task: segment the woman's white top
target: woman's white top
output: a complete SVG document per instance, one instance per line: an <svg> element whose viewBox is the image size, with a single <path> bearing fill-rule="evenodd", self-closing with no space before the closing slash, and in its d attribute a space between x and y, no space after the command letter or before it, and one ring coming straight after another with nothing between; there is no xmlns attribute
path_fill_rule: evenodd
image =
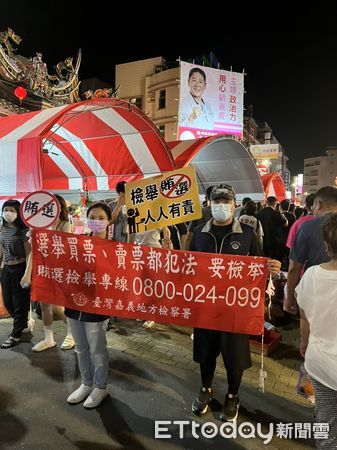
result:
<svg viewBox="0 0 337 450"><path fill-rule="evenodd" d="M305 356L305 367L309 375L324 385L332 389L337 391L337 270L328 270L316 265L307 269L296 289L297 301L299 305L304 311L307 319L310 325L310 334L309 341Z"/></svg>

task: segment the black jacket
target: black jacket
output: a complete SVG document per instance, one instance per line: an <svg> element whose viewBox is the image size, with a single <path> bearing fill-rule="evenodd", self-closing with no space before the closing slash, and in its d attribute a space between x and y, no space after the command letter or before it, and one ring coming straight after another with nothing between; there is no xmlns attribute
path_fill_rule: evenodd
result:
<svg viewBox="0 0 337 450"><path fill-rule="evenodd" d="M65 312L64 313L66 317L84 322L100 322L108 319L109 317L110 316L101 315L92 313L84 312L68 308L65 308Z"/></svg>
<svg viewBox="0 0 337 450"><path fill-rule="evenodd" d="M205 224L198 226L194 231L190 250L202 252L228 254L254 256L263 256L263 252L260 245L258 238L253 228L245 224L240 223L237 219L233 218L232 227L232 231L223 237L220 248L218 248L216 237L212 234L211 229L213 221L213 217Z"/></svg>

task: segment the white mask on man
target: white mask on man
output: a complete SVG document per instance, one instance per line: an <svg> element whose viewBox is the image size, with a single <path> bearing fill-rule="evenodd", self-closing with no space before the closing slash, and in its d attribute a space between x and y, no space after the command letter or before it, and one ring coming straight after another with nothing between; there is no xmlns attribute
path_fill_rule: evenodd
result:
<svg viewBox="0 0 337 450"><path fill-rule="evenodd" d="M226 222L232 215L232 206L229 204L219 203L217 204L211 204L211 209L213 218L218 222Z"/></svg>

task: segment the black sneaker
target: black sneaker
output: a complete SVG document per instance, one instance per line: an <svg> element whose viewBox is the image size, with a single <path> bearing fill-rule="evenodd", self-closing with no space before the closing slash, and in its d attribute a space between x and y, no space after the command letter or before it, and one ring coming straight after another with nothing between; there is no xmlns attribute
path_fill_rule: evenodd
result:
<svg viewBox="0 0 337 450"><path fill-rule="evenodd" d="M22 339L20 338L16 338L10 335L6 341L1 344L1 348L5 349L10 348L16 345Z"/></svg>
<svg viewBox="0 0 337 450"><path fill-rule="evenodd" d="M211 402L213 398L213 394L211 389L208 389L204 387L202 387L200 391L199 395L194 401L192 405L192 410L195 414L200 415L205 414L207 411L209 403Z"/></svg>
<svg viewBox="0 0 337 450"><path fill-rule="evenodd" d="M239 399L237 395L227 394L226 397L220 416L221 420L230 422L235 421L238 415L238 413L240 405Z"/></svg>

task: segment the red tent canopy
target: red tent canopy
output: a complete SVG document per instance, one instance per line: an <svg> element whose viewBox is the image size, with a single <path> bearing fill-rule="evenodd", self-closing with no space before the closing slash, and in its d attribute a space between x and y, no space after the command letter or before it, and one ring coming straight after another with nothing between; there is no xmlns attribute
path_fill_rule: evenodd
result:
<svg viewBox="0 0 337 450"><path fill-rule="evenodd" d="M118 181L152 176L161 172L175 169L175 164L166 143L153 123L139 109L124 101L117 99L94 99L89 101L18 115L14 115L0 119L0 195L5 196L16 196L41 189L54 190L82 189L95 191L113 189Z"/></svg>
<svg viewBox="0 0 337 450"><path fill-rule="evenodd" d="M275 196L279 202L286 198L286 191L284 183L282 177L277 173L270 173L268 174L262 175L261 180L262 178L262 182L266 196L267 197L271 196Z"/></svg>
<svg viewBox="0 0 337 450"><path fill-rule="evenodd" d="M213 140L212 138L206 137L207 138L202 138L191 140L185 140L171 141L167 143L171 151L174 158L176 164L178 168L188 166L189 164L202 148L206 145L208 141Z"/></svg>

